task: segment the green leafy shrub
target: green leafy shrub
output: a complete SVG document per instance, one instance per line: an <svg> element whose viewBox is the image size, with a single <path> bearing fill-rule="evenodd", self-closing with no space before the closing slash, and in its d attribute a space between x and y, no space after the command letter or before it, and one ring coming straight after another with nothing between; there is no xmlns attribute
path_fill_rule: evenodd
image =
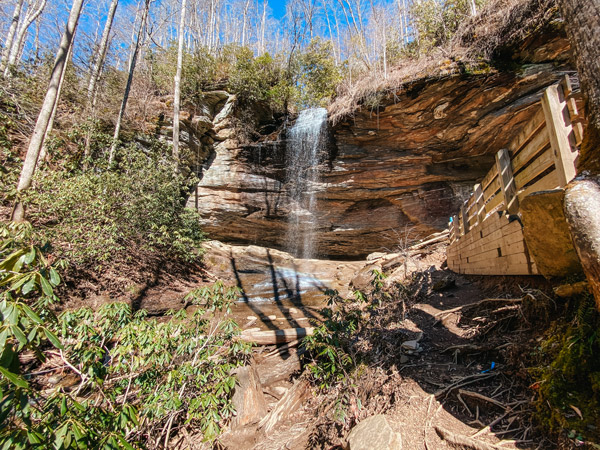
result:
<svg viewBox="0 0 600 450"><path fill-rule="evenodd" d="M358 309L352 307L354 301L341 298L337 291L328 291L329 298L328 307L321 310L325 320L323 324L315 329L314 334L305 338L304 343L312 359L308 367L314 379L322 389L328 388L337 383L350 377L350 373L355 366L355 361L348 352L350 340L357 331L362 317L362 312Z"/></svg>
<svg viewBox="0 0 600 450"><path fill-rule="evenodd" d="M299 86L301 93L300 103L306 107L326 107L334 94L336 87L342 79L342 75L340 69L336 66L333 54L333 45L331 41L323 41L315 37L303 51L298 58Z"/></svg>
<svg viewBox="0 0 600 450"><path fill-rule="evenodd" d="M165 321L149 320L144 311L132 312L130 306L122 303L107 304L95 312L88 308L65 312L57 318L49 307L57 301L54 289L61 281L57 271L58 263L51 264L42 248L34 243L34 235L28 223L0 226L0 449L44 448L65 449L131 449L141 447L141 442L153 445L168 442L171 430L185 426L192 432L200 432L204 440L215 440L224 422L234 413L230 400L235 383L232 370L247 361L251 346L235 339L239 329L233 321L216 319L238 295L236 288L228 288L221 283L194 291L187 296L197 310L189 314L182 310ZM77 377L77 383L71 388L59 385L52 389L41 389L41 373L65 370ZM58 358L60 365L39 370L49 357Z"/></svg>
<svg viewBox="0 0 600 450"><path fill-rule="evenodd" d="M39 233L53 244L57 253L75 264L98 267L115 261L123 251L135 256L136 250L153 252L160 251L167 255L190 261L200 258L198 247L203 238L197 214L184 206L188 183L181 175L175 175L175 164L162 146L147 152L133 144L120 150L119 166L114 170L100 170L83 172L43 171L37 174L35 189L30 191L26 202L29 217L38 224Z"/></svg>
<svg viewBox="0 0 600 450"><path fill-rule="evenodd" d="M122 404L109 409L99 405L82 403L69 394L59 390L49 392L47 396L43 396L30 373L31 363L26 366L20 359L29 355L34 355L34 365L44 363L49 349L62 352L65 348L53 330L58 325L58 320L49 307L58 300L53 290L61 281L55 266L49 262L41 248L34 244L32 230L29 223L4 225L0 226L0 353L0 447L4 449L47 448L51 446L58 450L70 448L132 448L123 437L132 420L135 411L129 406Z"/></svg>
<svg viewBox="0 0 600 450"><path fill-rule="evenodd" d="M423 53L427 53L431 48L444 45L448 42L456 32L461 24L470 14L470 6L472 1L474 1L477 8L482 6L486 0L424 0L412 3L412 13L415 20L418 39L416 40L419 50Z"/></svg>

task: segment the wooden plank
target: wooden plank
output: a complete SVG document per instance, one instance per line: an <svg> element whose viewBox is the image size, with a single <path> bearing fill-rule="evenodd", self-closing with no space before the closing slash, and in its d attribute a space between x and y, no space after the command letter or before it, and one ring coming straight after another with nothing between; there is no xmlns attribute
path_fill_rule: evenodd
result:
<svg viewBox="0 0 600 450"><path fill-rule="evenodd" d="M519 194L520 200L531 193L536 192L547 190L555 189L559 187L560 183L557 171L553 171L538 181L521 192Z"/></svg>
<svg viewBox="0 0 600 450"><path fill-rule="evenodd" d="M508 147L512 155L515 156L520 152L525 144L530 141L532 137L540 131L545 125L545 118L543 110L540 108L534 115L530 121L524 126L522 130L516 138L512 140Z"/></svg>
<svg viewBox="0 0 600 450"><path fill-rule="evenodd" d="M577 146L580 146L583 138L583 127L582 122L584 118L579 112L576 102L574 98L567 98L567 104L568 112L572 127L574 144Z"/></svg>
<svg viewBox="0 0 600 450"><path fill-rule="evenodd" d="M514 177L509 153L507 149L501 149L496 154L496 162L498 170L501 187L505 200L505 207L509 214L517 214L519 209L517 194L517 190Z"/></svg>
<svg viewBox="0 0 600 450"><path fill-rule="evenodd" d="M518 174L515 178L515 182L518 189L522 189L535 178L552 166L554 162L554 154L551 149L548 149L537 158L525 169Z"/></svg>
<svg viewBox="0 0 600 450"><path fill-rule="evenodd" d="M542 100L542 104L547 126L549 131L550 140L554 155L555 165L559 176L560 186L564 186L574 178L576 174L575 161L578 153L576 148L572 150L569 134L573 131L567 114L566 121L564 111L566 104L559 94L559 87L555 85L547 88L544 93Z"/></svg>
<svg viewBox="0 0 600 450"><path fill-rule="evenodd" d="M488 184L485 188L483 182L482 184L482 188L484 192L484 202L486 202L491 198L493 197L496 192L500 189L500 182L497 176Z"/></svg>
<svg viewBox="0 0 600 450"><path fill-rule="evenodd" d="M547 128L544 126L541 130L526 146L519 154L512 159L512 164L514 173L518 173L521 169L539 154L549 144L550 140Z"/></svg>
<svg viewBox="0 0 600 450"><path fill-rule="evenodd" d="M274 330L262 331L243 330L240 336L240 339L247 342L254 342L260 345L269 345L292 342L292 341L303 338L307 336L311 336L314 332L314 327L309 327L305 328L295 328Z"/></svg>
<svg viewBox="0 0 600 450"><path fill-rule="evenodd" d="M497 170L495 166L493 166L483 179L481 183L483 191L484 190L486 190L489 185L497 176Z"/></svg>
<svg viewBox="0 0 600 450"><path fill-rule="evenodd" d="M500 192L494 196L486 205L486 212L488 213L492 212L496 209L501 205L504 205L504 198L502 194L502 192Z"/></svg>
<svg viewBox="0 0 600 450"><path fill-rule="evenodd" d="M568 98L572 93L573 91L571 82L569 76L565 74L561 79L559 83L560 86L562 90L564 98Z"/></svg>

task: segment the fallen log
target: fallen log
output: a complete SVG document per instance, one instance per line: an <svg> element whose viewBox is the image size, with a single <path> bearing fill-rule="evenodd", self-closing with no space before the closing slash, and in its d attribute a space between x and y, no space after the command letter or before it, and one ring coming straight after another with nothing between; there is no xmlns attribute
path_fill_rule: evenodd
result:
<svg viewBox="0 0 600 450"><path fill-rule="evenodd" d="M307 336L311 336L314 332L314 327L307 327L305 328L295 328L276 330L261 331L249 330L244 330L240 336L243 341L249 342L253 342L259 345L268 345L289 343Z"/></svg>
<svg viewBox="0 0 600 450"><path fill-rule="evenodd" d="M448 239L449 237L449 232L448 230L444 230L444 231L438 234L434 237L421 242L409 247L408 251L414 251L419 250L429 245L431 245L435 243L443 242L443 241Z"/></svg>
<svg viewBox="0 0 600 450"><path fill-rule="evenodd" d="M259 428L264 430L265 434L268 436L274 431L279 423L286 419L301 407L305 399L309 397L310 393L310 388L309 383L305 380L297 380L295 384L288 390L275 406L259 423Z"/></svg>

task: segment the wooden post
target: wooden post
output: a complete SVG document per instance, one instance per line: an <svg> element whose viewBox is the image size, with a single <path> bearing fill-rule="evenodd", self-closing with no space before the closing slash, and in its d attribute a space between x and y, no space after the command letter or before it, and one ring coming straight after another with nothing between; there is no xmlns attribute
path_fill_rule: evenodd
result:
<svg viewBox="0 0 600 450"><path fill-rule="evenodd" d="M484 194L481 185L479 183L474 186L475 208L476 206L477 223L478 225L482 223L486 216L485 211Z"/></svg>
<svg viewBox="0 0 600 450"><path fill-rule="evenodd" d="M505 208L509 214L518 214L519 207L516 187L514 179L510 157L509 153L507 149L500 149L496 155L496 160L498 171L498 175L502 191L505 201Z"/></svg>
<svg viewBox="0 0 600 450"><path fill-rule="evenodd" d="M578 153L577 148L570 141L569 136L573 130L569 116L565 111L567 104L558 85L554 85L547 88L542 98L542 105L549 133L551 146L553 151L556 169L559 177L560 186L564 187L575 177L576 173L575 163Z"/></svg>
<svg viewBox="0 0 600 450"><path fill-rule="evenodd" d="M466 202L462 204L460 212L460 216L461 234L465 235L469 232L469 228L468 217L466 206Z"/></svg>
<svg viewBox="0 0 600 450"><path fill-rule="evenodd" d="M568 118L572 126L574 142L575 146L580 146L583 138L583 126L581 122L583 118L579 113L576 102L572 95L573 91L569 76L565 75L561 81L560 86L562 89L563 97L566 102L568 110ZM572 140L570 144L573 144Z"/></svg>
<svg viewBox="0 0 600 450"><path fill-rule="evenodd" d="M450 228L451 238L451 242L454 242L458 240L459 237L458 216L453 214Z"/></svg>

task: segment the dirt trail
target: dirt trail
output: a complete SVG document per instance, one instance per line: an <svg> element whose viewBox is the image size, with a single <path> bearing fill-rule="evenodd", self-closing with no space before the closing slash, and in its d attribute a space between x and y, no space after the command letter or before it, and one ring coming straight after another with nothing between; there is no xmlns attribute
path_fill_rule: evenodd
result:
<svg viewBox="0 0 600 450"><path fill-rule="evenodd" d="M418 293L405 297L404 303L397 299L382 306L368 328L361 336L355 347L369 355L368 366L359 369L361 376L340 387L324 392L315 391L303 405L268 435L255 427L245 435L243 442L226 435L223 443L226 448L260 449L343 448L348 433L355 424L374 414L386 414L403 439L403 449L426 450L454 448L491 449L530 448L553 448L552 444L537 433L531 421L531 400L533 392L527 385L527 374L520 355L536 340L535 324L530 317L546 313L539 306L544 295L538 288L544 287L544 282L537 278L464 277L442 269L444 249L441 245L420 257L411 290ZM404 341L418 340L418 351L400 350ZM295 380L291 377L286 382L290 385Z"/></svg>

